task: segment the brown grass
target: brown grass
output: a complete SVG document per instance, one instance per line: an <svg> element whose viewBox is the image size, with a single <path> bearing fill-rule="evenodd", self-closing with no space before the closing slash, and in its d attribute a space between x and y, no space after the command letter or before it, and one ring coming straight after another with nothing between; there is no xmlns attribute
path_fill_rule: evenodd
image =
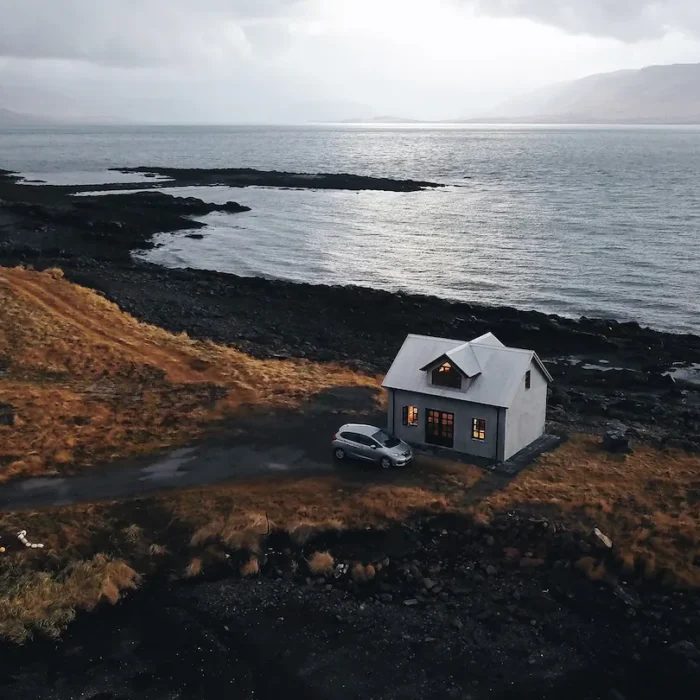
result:
<svg viewBox="0 0 700 700"><path fill-rule="evenodd" d="M678 451L661 451L645 446L637 446L633 454L621 457L601 451L597 439L587 436L576 436L556 451L543 456L536 466L520 474L504 491L493 494L476 511L485 517L494 512L520 507L543 510L566 521L579 530L589 533L596 527L611 538L622 571L637 571L644 576L659 576L667 582L680 586L700 586L700 568L692 563L700 554L700 456Z"/></svg>
<svg viewBox="0 0 700 700"><path fill-rule="evenodd" d="M201 557L194 557L189 563L186 569L184 574L185 578L194 578L198 576L202 573L203 569L203 563Z"/></svg>
<svg viewBox="0 0 700 700"><path fill-rule="evenodd" d="M56 637L74 616L77 609L91 610L103 600L113 604L117 602L123 590L136 588L141 577L125 562L98 555L88 560L77 562L67 568L58 576L43 571L33 571L30 576L22 567L4 567L0 573L0 636L20 644L37 632Z"/></svg>
<svg viewBox="0 0 700 700"><path fill-rule="evenodd" d="M337 366L301 361L261 361L224 346L192 340L184 334L174 335L162 329L139 322L96 293L65 281L57 270L42 273L18 268L0 268L0 356L9 360L10 368L0 380L2 398L16 407L17 417L14 428L0 426L0 478L74 471L104 461L140 454L192 441L211 429L212 424L235 414L243 403L274 407L294 407L304 398L331 385L377 386L379 381Z"/></svg>
<svg viewBox="0 0 700 700"><path fill-rule="evenodd" d="M257 576L260 570L259 566L259 562L257 558L251 558L241 565L240 569L240 573L242 577L247 578L251 578Z"/></svg>
<svg viewBox="0 0 700 700"><path fill-rule="evenodd" d="M698 497L700 458L676 452L662 452L642 447L623 461L598 450L592 437L577 437L514 479L503 491L493 493L480 503L470 505L470 490L483 476L477 468L438 461L419 460L413 469L387 474L380 472L364 479L318 476L271 482L253 482L175 493L142 501L58 509L44 512L0 515L0 531L28 530L29 540L46 543L46 549L0 556L0 635L18 641L43 630L54 636L72 618L73 610L112 600L136 579L116 575L109 563L126 562L129 570L144 573L170 564L161 547L188 558L179 566L186 576L198 576L209 567L224 564L226 549L243 549L254 555L268 529L286 529L300 546L320 531L385 526L420 512L471 512L479 522L487 523L503 511L517 509L563 521L589 535L596 526L613 539L612 559L582 555L575 567L595 580L613 582L620 573L656 577L679 586L700 585L693 560L700 552L698 545ZM377 569L358 562L350 572L359 584L372 579ZM309 556L310 570L329 570L324 551ZM241 575L256 575L247 567Z"/></svg>
<svg viewBox="0 0 700 700"><path fill-rule="evenodd" d="M372 564L364 565L357 561L352 567L350 571L351 576L354 582L360 584L373 580L376 574L376 569Z"/></svg>
<svg viewBox="0 0 700 700"><path fill-rule="evenodd" d="M312 554L308 561L308 566L311 573L315 575L330 575L333 573L335 562L334 557L327 551L319 552L317 551Z"/></svg>
<svg viewBox="0 0 700 700"><path fill-rule="evenodd" d="M264 481L253 481L177 493L164 498L176 518L186 521L195 528L189 545L196 547L213 542L230 547L257 550L261 538L271 529L287 529L296 545L303 545L317 532L378 526L403 519L416 512L440 513L452 508L464 497L464 493L482 476L479 469L468 466L461 467L462 487L458 489L453 484L451 493L444 493L444 474L439 463L430 463L423 468L397 473L394 482L382 484L359 481L347 481L336 475L320 476L275 481L274 485ZM451 479L457 478L450 472Z"/></svg>
<svg viewBox="0 0 700 700"><path fill-rule="evenodd" d="M114 600L120 587L111 567L89 565L93 560L104 562L128 561L131 569L145 574L159 567L172 565L164 546L175 556L188 557L178 566L184 577L196 578L209 567L225 563L225 549L243 549L255 554L264 535L275 527L285 529L300 546L320 531L376 526L381 527L421 511L438 512L453 508L480 476L480 471L474 467L448 465L438 461L390 475L397 481L384 484L343 479L335 476L247 483L175 493L141 501L62 508L44 512L0 514L0 532L15 532L26 528L30 540L45 543L45 549L0 556L0 597L0 615L5 616L9 606L15 612L0 629L0 634L17 642L41 630L55 636L72 618L74 589L62 583L74 580L71 573L77 567L88 567L92 604L98 599L94 591L103 590L103 600ZM5 592L20 589L25 599L44 601L43 605L15 604L18 595ZM309 560L326 570L329 563L321 551ZM241 574L252 575L258 560L253 558ZM365 579L372 577L372 569L366 570ZM6 585L11 576L14 586Z"/></svg>

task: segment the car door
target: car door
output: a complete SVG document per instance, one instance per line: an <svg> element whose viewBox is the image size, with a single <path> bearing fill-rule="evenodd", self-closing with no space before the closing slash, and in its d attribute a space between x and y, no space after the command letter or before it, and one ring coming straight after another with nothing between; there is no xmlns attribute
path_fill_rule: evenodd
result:
<svg viewBox="0 0 700 700"><path fill-rule="evenodd" d="M365 448L361 445L359 441L362 436L356 433L350 432L342 432L341 436L345 442L345 451L348 456L355 458L363 458L363 451Z"/></svg>
<svg viewBox="0 0 700 700"><path fill-rule="evenodd" d="M369 461L373 461L377 459L377 452L378 444L369 436L357 433L356 438L358 441L358 451L357 456L362 459Z"/></svg>

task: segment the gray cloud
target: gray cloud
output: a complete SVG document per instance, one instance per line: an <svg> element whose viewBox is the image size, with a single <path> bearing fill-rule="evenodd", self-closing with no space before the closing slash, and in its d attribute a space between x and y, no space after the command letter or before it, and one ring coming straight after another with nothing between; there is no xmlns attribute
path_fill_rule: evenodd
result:
<svg viewBox="0 0 700 700"><path fill-rule="evenodd" d="M477 114L517 92L592 73L656 63L696 61L700 56L700 0L0 0L0 107L22 112L72 118L108 117L165 121L296 121L390 114L409 117L436 118ZM483 21L485 17L527 18L539 23ZM624 42L598 41L576 35L619 38ZM542 25L557 27L563 32L543 32ZM466 72L464 67L475 65L480 69ZM667 35L677 29L686 36Z"/></svg>
<svg viewBox="0 0 700 700"><path fill-rule="evenodd" d="M700 3L696 0L463 0L475 7L478 12L485 15L527 18L562 29L573 34L589 34L595 36L614 38L629 42L661 37L673 30L700 35Z"/></svg>
<svg viewBox="0 0 700 700"><path fill-rule="evenodd" d="M13 58L69 60L128 67L185 63L198 59L212 59L218 56L244 54L248 49L244 26L248 23L284 16L300 6L300 0L138 0L0 0L0 56Z"/></svg>

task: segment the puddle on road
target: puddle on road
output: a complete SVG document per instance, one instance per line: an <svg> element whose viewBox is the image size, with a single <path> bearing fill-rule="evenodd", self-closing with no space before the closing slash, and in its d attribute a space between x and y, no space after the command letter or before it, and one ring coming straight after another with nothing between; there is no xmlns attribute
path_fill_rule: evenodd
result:
<svg viewBox="0 0 700 700"><path fill-rule="evenodd" d="M186 448L184 449L176 450L165 458L148 467L146 467L141 470L144 475L138 479L141 481L182 477L186 472L180 471L181 467L195 459L197 451L193 448Z"/></svg>
<svg viewBox="0 0 700 700"><path fill-rule="evenodd" d="M265 463L266 468L272 471L288 471L290 467L288 464L280 463L275 463L271 462L266 464Z"/></svg>
<svg viewBox="0 0 700 700"><path fill-rule="evenodd" d="M65 478L43 477L37 477L21 482L21 489L24 491L51 490L59 488L65 484Z"/></svg>

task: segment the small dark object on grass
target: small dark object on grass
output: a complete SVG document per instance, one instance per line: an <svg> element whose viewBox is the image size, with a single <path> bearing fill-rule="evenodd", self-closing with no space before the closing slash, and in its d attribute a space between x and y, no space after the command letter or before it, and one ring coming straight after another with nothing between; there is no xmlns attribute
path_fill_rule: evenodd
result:
<svg viewBox="0 0 700 700"><path fill-rule="evenodd" d="M603 437L602 444L603 448L608 451L614 453L631 454L632 450L629 437L625 432L614 430L606 432Z"/></svg>
<svg viewBox="0 0 700 700"><path fill-rule="evenodd" d="M0 425L12 426L14 425L15 413L13 405L0 403Z"/></svg>

